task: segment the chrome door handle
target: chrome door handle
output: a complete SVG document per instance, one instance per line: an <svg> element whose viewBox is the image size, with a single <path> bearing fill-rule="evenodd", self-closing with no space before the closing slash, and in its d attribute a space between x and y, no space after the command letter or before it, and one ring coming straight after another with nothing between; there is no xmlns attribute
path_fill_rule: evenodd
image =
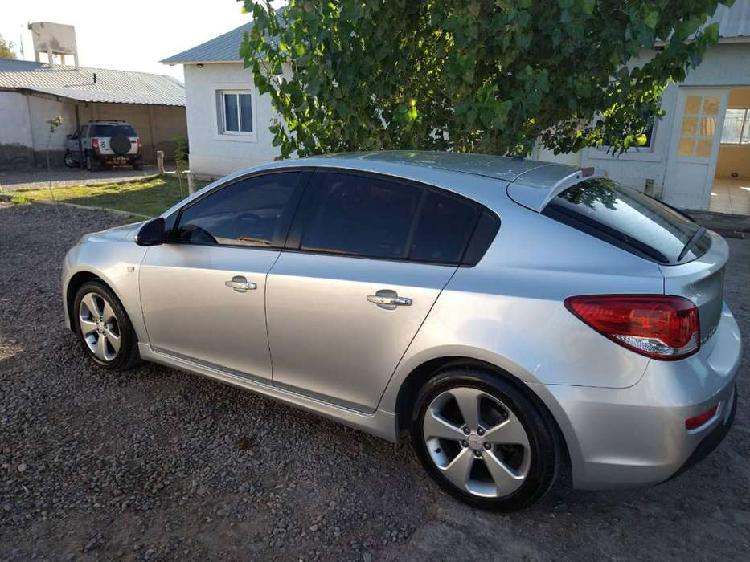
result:
<svg viewBox="0 0 750 562"><path fill-rule="evenodd" d="M225 281L225 286L231 288L237 292L245 292L256 289L257 285L253 282L249 282L244 276L234 276L231 280Z"/></svg>
<svg viewBox="0 0 750 562"><path fill-rule="evenodd" d="M394 290L379 290L373 295L368 295L367 298L368 301L381 307L391 309L397 306L410 306L412 303L412 298L400 297Z"/></svg>

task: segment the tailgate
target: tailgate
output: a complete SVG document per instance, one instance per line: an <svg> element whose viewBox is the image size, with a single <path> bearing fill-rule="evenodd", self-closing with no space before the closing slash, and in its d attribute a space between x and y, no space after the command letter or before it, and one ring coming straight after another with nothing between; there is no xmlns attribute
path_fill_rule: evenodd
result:
<svg viewBox="0 0 750 562"><path fill-rule="evenodd" d="M723 306L723 295L724 273L728 257L728 245L722 237L713 232L709 232L711 243L707 252L700 257L684 264L671 266L664 265L660 266L665 282L665 295L678 295L688 298L698 306L702 342L707 341L713 334L718 324Z"/></svg>

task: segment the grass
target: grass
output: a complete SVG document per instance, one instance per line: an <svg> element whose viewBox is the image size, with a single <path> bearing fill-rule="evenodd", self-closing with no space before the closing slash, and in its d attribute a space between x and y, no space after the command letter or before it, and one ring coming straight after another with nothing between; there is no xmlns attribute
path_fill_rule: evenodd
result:
<svg viewBox="0 0 750 562"><path fill-rule="evenodd" d="M140 215L156 216L188 195L186 180L183 180L181 189L176 177L172 176L162 176L155 178L134 181L126 183L111 183L92 186L82 185L53 188L51 192L48 188L14 191L9 194L13 203L20 204L42 201L55 201L122 211ZM196 182L196 190L206 183Z"/></svg>

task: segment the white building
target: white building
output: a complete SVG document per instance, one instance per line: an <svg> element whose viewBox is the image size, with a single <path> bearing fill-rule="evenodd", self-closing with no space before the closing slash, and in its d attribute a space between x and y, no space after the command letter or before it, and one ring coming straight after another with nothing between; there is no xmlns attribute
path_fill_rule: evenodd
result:
<svg viewBox="0 0 750 562"><path fill-rule="evenodd" d="M720 40L718 45L708 49L701 64L690 71L684 83L670 85L663 96L662 107L667 114L655 124L648 147L634 148L618 156L613 156L604 148L589 148L575 154L556 155L544 149L535 149L534 158L594 167L606 171L609 176L625 184L648 192L679 208L750 215L750 0L737 0L732 7L720 6L711 20L720 23Z"/></svg>
<svg viewBox="0 0 750 562"><path fill-rule="evenodd" d="M688 209L709 209L724 212L750 214L750 0L737 0L731 9L721 5L712 19L720 23L720 43L708 50L702 63L690 72L686 82L667 88L661 105L667 114L655 125L647 145L614 157L605 149L586 149L577 154L559 155L540 149L534 151L534 159L559 161L602 169L612 178L662 198L677 207ZM200 175L220 176L240 168L273 159L279 154L268 129L274 114L269 97L257 94L250 70L244 69L239 50L243 34L252 24L248 23L215 39L166 59L163 63L184 65L191 168Z"/></svg>
<svg viewBox="0 0 750 562"><path fill-rule="evenodd" d="M245 69L239 54L243 33L251 27L252 23L248 23L212 40L161 61L167 64L183 64L187 107L187 122L191 170L198 175L216 177L227 174L235 170L271 160L279 155L279 150L272 145L273 136L269 130L274 113L269 95L260 96L254 85L251 70Z"/></svg>

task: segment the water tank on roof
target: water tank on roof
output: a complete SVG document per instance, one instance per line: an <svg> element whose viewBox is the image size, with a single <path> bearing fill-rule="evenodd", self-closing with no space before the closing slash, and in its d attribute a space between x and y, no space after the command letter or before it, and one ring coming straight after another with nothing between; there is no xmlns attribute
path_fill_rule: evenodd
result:
<svg viewBox="0 0 750 562"><path fill-rule="evenodd" d="M61 56L61 63L65 65L65 55L73 55L75 66L79 65L77 52L75 28L70 25L48 22L34 22L27 25L31 32L35 54L35 61L40 62L39 53L46 53L50 64L54 63L54 55Z"/></svg>

